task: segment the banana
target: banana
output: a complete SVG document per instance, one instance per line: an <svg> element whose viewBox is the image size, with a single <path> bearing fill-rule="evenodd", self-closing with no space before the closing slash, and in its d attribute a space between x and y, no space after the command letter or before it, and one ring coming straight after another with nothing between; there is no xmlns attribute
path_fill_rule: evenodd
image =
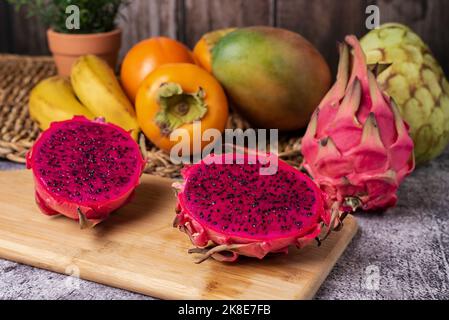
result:
<svg viewBox="0 0 449 320"><path fill-rule="evenodd" d="M93 55L81 56L74 64L71 73L71 82L75 92L80 101L97 117L104 117L107 121L115 124L126 130L130 130L133 137L137 140L139 128L133 106L123 91L112 69L101 59Z"/></svg>
<svg viewBox="0 0 449 320"><path fill-rule="evenodd" d="M44 130L48 128L51 122L67 120L72 118L76 115L83 115L89 119L93 119L94 115L84 106L77 100L69 79L59 76L55 76L43 80L36 85L31 92L29 99L29 112L32 119L38 122L40 128Z"/></svg>

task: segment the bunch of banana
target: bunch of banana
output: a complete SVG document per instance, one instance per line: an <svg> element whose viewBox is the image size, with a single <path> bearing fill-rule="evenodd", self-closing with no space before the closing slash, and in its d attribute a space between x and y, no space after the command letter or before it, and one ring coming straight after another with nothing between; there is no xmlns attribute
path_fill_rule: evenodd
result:
<svg viewBox="0 0 449 320"><path fill-rule="evenodd" d="M55 76L42 81L35 86L31 92L29 99L29 110L31 118L37 122L42 130L46 130L52 121L61 121L70 119L77 115L83 115L91 120L95 116L84 106L80 103L76 96L69 79L59 76Z"/></svg>
<svg viewBox="0 0 449 320"><path fill-rule="evenodd" d="M132 131L132 136L137 140L139 129L134 109L123 91L112 69L101 59L93 55L87 55L79 58L73 65L70 79L57 76L42 81L32 90L29 101L30 116L39 123L40 129L45 130L51 122L70 119L76 115L83 115L91 119L95 117L104 117L107 121L115 124L128 131Z"/></svg>
<svg viewBox="0 0 449 320"><path fill-rule="evenodd" d="M93 55L87 55L81 57L77 60L72 68L71 75L71 82L75 92L80 101L96 116L100 116L105 117L106 121L120 126L126 130L132 130L132 135L137 139L139 129L135 113L134 108L121 87L113 71L106 62Z"/></svg>

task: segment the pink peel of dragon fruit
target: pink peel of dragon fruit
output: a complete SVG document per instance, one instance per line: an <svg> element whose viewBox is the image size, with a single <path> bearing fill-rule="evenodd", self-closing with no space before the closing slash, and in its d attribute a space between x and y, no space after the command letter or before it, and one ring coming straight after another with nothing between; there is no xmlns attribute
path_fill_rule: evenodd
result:
<svg viewBox="0 0 449 320"><path fill-rule="evenodd" d="M269 253L287 253L289 246L303 247L319 236L322 226L329 223L329 214L325 207L324 194L309 177L278 159L278 171L273 175L261 175L259 169L267 164L274 155L258 154L256 162L241 154L211 154L200 162L184 168L182 174L184 178L183 182L174 184L178 196L177 214L173 225L189 236L191 241L196 247L188 252L202 254L197 264L211 257L219 261L234 262L240 255L262 259ZM219 165L215 160L222 160ZM236 160L239 156L241 164Z"/></svg>
<svg viewBox="0 0 449 320"><path fill-rule="evenodd" d="M38 206L43 213L49 215L56 215L61 214L78 221L81 228L92 227L108 217L110 213L127 203L130 199L144 169L145 161L138 146L129 133L120 128L101 119L91 121L81 116L76 116L70 120L52 123L48 129L41 134L30 151L27 155L27 168L32 169L35 183L35 197Z"/></svg>
<svg viewBox="0 0 449 320"><path fill-rule="evenodd" d="M397 107L392 99L382 92L373 74L367 67L364 54L356 37L347 35L345 44L340 45L340 59L336 83L322 101L314 113L302 141L302 151L304 158L303 166L328 197L328 204L332 209L332 221L340 220L339 213L360 208L364 210L381 210L395 205L397 201L397 190L401 182L414 169L413 142L408 133L408 127L401 117ZM352 55L352 69L350 73L350 63ZM349 46L353 49L351 54Z"/></svg>

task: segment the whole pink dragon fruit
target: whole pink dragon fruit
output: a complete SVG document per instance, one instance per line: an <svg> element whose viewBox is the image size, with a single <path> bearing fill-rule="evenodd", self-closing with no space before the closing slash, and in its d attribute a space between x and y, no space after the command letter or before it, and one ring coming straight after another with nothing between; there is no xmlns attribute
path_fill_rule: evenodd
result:
<svg viewBox="0 0 449 320"><path fill-rule="evenodd" d="M263 259L268 253L287 252L290 245L301 247L318 237L323 224L329 224L329 217L322 192L310 178L287 164L277 159L277 172L273 175L261 175L259 170L273 159L274 155L257 154L257 161L253 161L244 154L227 154L215 155L211 154L199 163L185 168L182 172L185 181L173 184L178 192L178 206L174 226L187 233L196 248L189 251L191 253L202 253L201 262L210 257L220 261L233 262L241 255Z"/></svg>
<svg viewBox="0 0 449 320"><path fill-rule="evenodd" d="M392 99L381 91L372 72L367 67L364 54L355 36L346 36L346 43L341 45L337 81L313 114L306 133L302 141L302 152L304 156L304 167L328 196L329 203L333 204L333 218L336 211L352 209L375 210L384 209L395 205L397 200L396 193L400 183L414 168L413 143L408 133L408 129ZM350 63L352 55L352 72L350 72ZM354 50L351 55L348 45Z"/></svg>
<svg viewBox="0 0 449 320"><path fill-rule="evenodd" d="M91 121L81 116L77 116L70 120L59 122L53 122L47 130L42 133L27 156L27 167L32 169L35 182L35 199L42 212L48 215L54 215L61 214L75 220L79 220L81 228L92 226L107 218L110 213L128 202L135 188L138 184L145 162L141 154L140 149L129 133L119 127L100 120Z"/></svg>

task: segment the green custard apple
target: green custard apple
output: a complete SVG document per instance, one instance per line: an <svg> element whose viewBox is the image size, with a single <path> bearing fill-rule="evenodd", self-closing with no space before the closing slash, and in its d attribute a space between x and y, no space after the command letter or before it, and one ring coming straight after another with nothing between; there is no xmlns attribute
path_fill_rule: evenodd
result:
<svg viewBox="0 0 449 320"><path fill-rule="evenodd" d="M395 23L389 23L381 26L377 29L371 31L360 40L362 47L366 54L368 64L392 64L378 74L377 79L381 86L397 103L403 117L410 126L410 133L415 143L415 155L417 164L424 163L440 155L449 141L449 84L441 67L432 54L429 48L418 35L406 26Z"/></svg>

